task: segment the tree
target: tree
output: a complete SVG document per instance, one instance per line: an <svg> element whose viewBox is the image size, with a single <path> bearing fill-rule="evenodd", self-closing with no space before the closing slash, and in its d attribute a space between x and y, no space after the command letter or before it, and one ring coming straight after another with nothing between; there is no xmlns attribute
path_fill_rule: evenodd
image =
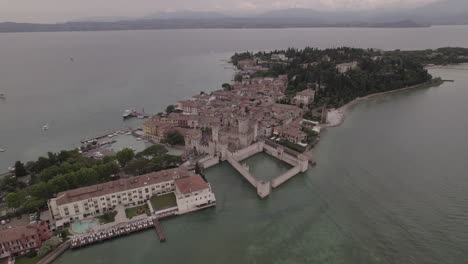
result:
<svg viewBox="0 0 468 264"><path fill-rule="evenodd" d="M228 83L223 83L222 86L223 90L228 91L232 90L233 89L231 85Z"/></svg>
<svg viewBox="0 0 468 264"><path fill-rule="evenodd" d="M127 148L126 148L116 153L116 157L119 163L122 167L125 167L127 163L133 159L134 157L134 153L131 149Z"/></svg>
<svg viewBox="0 0 468 264"><path fill-rule="evenodd" d="M26 196L26 192L21 190L20 191L8 193L5 197L5 200L9 208L18 208L22 206L24 202L24 200Z"/></svg>
<svg viewBox="0 0 468 264"><path fill-rule="evenodd" d="M27 174L26 170L24 166L24 164L19 161L16 161L15 166L15 175L18 177L26 176Z"/></svg>
<svg viewBox="0 0 468 264"><path fill-rule="evenodd" d="M26 199L24 203L24 208L30 213L38 211L40 208L45 206L46 204L45 200L43 200L33 197L29 197L31 198Z"/></svg>
<svg viewBox="0 0 468 264"><path fill-rule="evenodd" d="M28 188L28 191L31 196L46 200L46 199L50 198L51 193L52 195L52 190L50 187L50 185L45 182L39 182L39 183L32 185Z"/></svg>
<svg viewBox="0 0 468 264"><path fill-rule="evenodd" d="M169 151L162 145L156 144L157 145L153 145L140 152L136 155L137 158L142 157L158 156L159 155L165 154Z"/></svg>
<svg viewBox="0 0 468 264"><path fill-rule="evenodd" d="M234 77L234 81L238 82L242 82L243 78L242 75L238 74Z"/></svg>
<svg viewBox="0 0 468 264"><path fill-rule="evenodd" d="M37 255L41 257L45 256L46 255L53 250L59 245L62 243L62 239L56 236L52 236L50 239L44 242L39 250L38 249Z"/></svg>
<svg viewBox="0 0 468 264"><path fill-rule="evenodd" d="M169 105L168 107L167 105L166 112L168 114L169 114L175 111L176 109L174 105Z"/></svg>
<svg viewBox="0 0 468 264"><path fill-rule="evenodd" d="M175 130L167 134L165 141L167 143L171 145L182 145L185 143L184 138L184 136L179 132Z"/></svg>

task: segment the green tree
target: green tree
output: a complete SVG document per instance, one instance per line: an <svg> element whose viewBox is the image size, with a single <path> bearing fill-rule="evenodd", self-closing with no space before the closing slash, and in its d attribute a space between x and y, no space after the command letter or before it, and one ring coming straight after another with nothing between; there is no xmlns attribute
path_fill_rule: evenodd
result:
<svg viewBox="0 0 468 264"><path fill-rule="evenodd" d="M26 192L22 190L20 190L20 191L8 193L5 197L5 200L9 208L18 208L22 206L24 202L24 200L26 196Z"/></svg>
<svg viewBox="0 0 468 264"><path fill-rule="evenodd" d="M45 200L39 199L35 197L31 197L27 199L26 199L24 203L24 209L31 213L34 212L39 211L40 208L45 206L46 204Z"/></svg>
<svg viewBox="0 0 468 264"><path fill-rule="evenodd" d="M228 91L232 90L233 89L231 85L228 83L223 83L222 86L223 90Z"/></svg>
<svg viewBox="0 0 468 264"><path fill-rule="evenodd" d="M15 166L15 175L18 177L26 176L27 174L26 170L23 163L19 161L16 161Z"/></svg>
<svg viewBox="0 0 468 264"><path fill-rule="evenodd" d="M173 113L176 109L177 108L173 105L169 105L168 107L167 105L166 112L168 114Z"/></svg>
<svg viewBox="0 0 468 264"><path fill-rule="evenodd" d="M184 137L180 132L176 131L171 131L173 132L168 133L166 137L165 142L171 145L182 145L185 143L184 138Z"/></svg>
<svg viewBox="0 0 468 264"><path fill-rule="evenodd" d="M127 148L126 148L116 153L116 157L119 163L122 167L125 167L127 163L134 159L134 153L131 149Z"/></svg>
<svg viewBox="0 0 468 264"><path fill-rule="evenodd" d="M164 154L165 154L169 151L162 145L156 144L147 148L141 152L137 153L136 157L138 158L141 157L149 157L156 156Z"/></svg>
<svg viewBox="0 0 468 264"><path fill-rule="evenodd" d="M50 186L50 185L45 182L39 182L39 183L32 185L28 188L28 191L31 196L46 200L46 199L50 198L51 193L52 195L52 190Z"/></svg>
<svg viewBox="0 0 468 264"><path fill-rule="evenodd" d="M238 82L242 82L243 78L242 75L238 74L234 77L234 81Z"/></svg>

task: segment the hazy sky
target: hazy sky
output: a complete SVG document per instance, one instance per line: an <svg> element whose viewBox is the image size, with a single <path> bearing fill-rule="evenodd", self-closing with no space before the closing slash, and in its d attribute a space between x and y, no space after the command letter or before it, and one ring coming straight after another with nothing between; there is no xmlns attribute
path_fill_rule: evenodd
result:
<svg viewBox="0 0 468 264"><path fill-rule="evenodd" d="M0 0L0 21L37 22L60 22L84 17L107 16L123 16L136 17L148 14L162 11L185 10L232 12L260 12L273 9L292 8L312 8L320 10L351 9L366 9L386 7L412 7L427 3L442 0L239 0L235 1L231 0Z"/></svg>

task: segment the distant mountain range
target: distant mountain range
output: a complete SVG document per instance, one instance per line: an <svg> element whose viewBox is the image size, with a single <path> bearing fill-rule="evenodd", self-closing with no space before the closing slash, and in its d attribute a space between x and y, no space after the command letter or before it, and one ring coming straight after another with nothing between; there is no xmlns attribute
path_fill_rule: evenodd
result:
<svg viewBox="0 0 468 264"><path fill-rule="evenodd" d="M333 11L325 12L308 9L297 8L291 9L275 10L255 15L231 16L216 12L179 11L173 12L160 12L138 18L122 17L92 17L64 23L48 24L23 23L5 22L0 24L0 32L32 32L45 31L49 32L62 31L85 31L118 30L155 29L210 28L276 28L299 27L379 27L386 28L395 27L399 28L406 27L426 27L432 25L468 25L468 0L445 0L417 8L407 9L382 9L359 11Z"/></svg>

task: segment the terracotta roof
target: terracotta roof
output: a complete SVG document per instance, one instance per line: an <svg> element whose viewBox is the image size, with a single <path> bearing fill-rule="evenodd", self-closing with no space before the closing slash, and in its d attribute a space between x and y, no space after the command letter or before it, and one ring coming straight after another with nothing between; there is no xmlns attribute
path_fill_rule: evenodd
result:
<svg viewBox="0 0 468 264"><path fill-rule="evenodd" d="M2 231L0 231L0 244L10 241L22 239L25 235L29 237L37 234L37 230L35 226L33 225L29 225L25 226L11 229L7 229Z"/></svg>
<svg viewBox="0 0 468 264"><path fill-rule="evenodd" d="M176 187L178 188L181 193L186 194L203 190L209 188L208 184L206 183L200 175L196 175L192 177L181 178L176 180L175 181Z"/></svg>
<svg viewBox="0 0 468 264"><path fill-rule="evenodd" d="M56 199L57 205L61 205L78 201L85 200L114 193L142 187L146 185L150 185L177 179L178 178L187 177L194 174L181 168L174 168L176 169L171 169L128 178L122 179L115 181L80 188L59 193Z"/></svg>

